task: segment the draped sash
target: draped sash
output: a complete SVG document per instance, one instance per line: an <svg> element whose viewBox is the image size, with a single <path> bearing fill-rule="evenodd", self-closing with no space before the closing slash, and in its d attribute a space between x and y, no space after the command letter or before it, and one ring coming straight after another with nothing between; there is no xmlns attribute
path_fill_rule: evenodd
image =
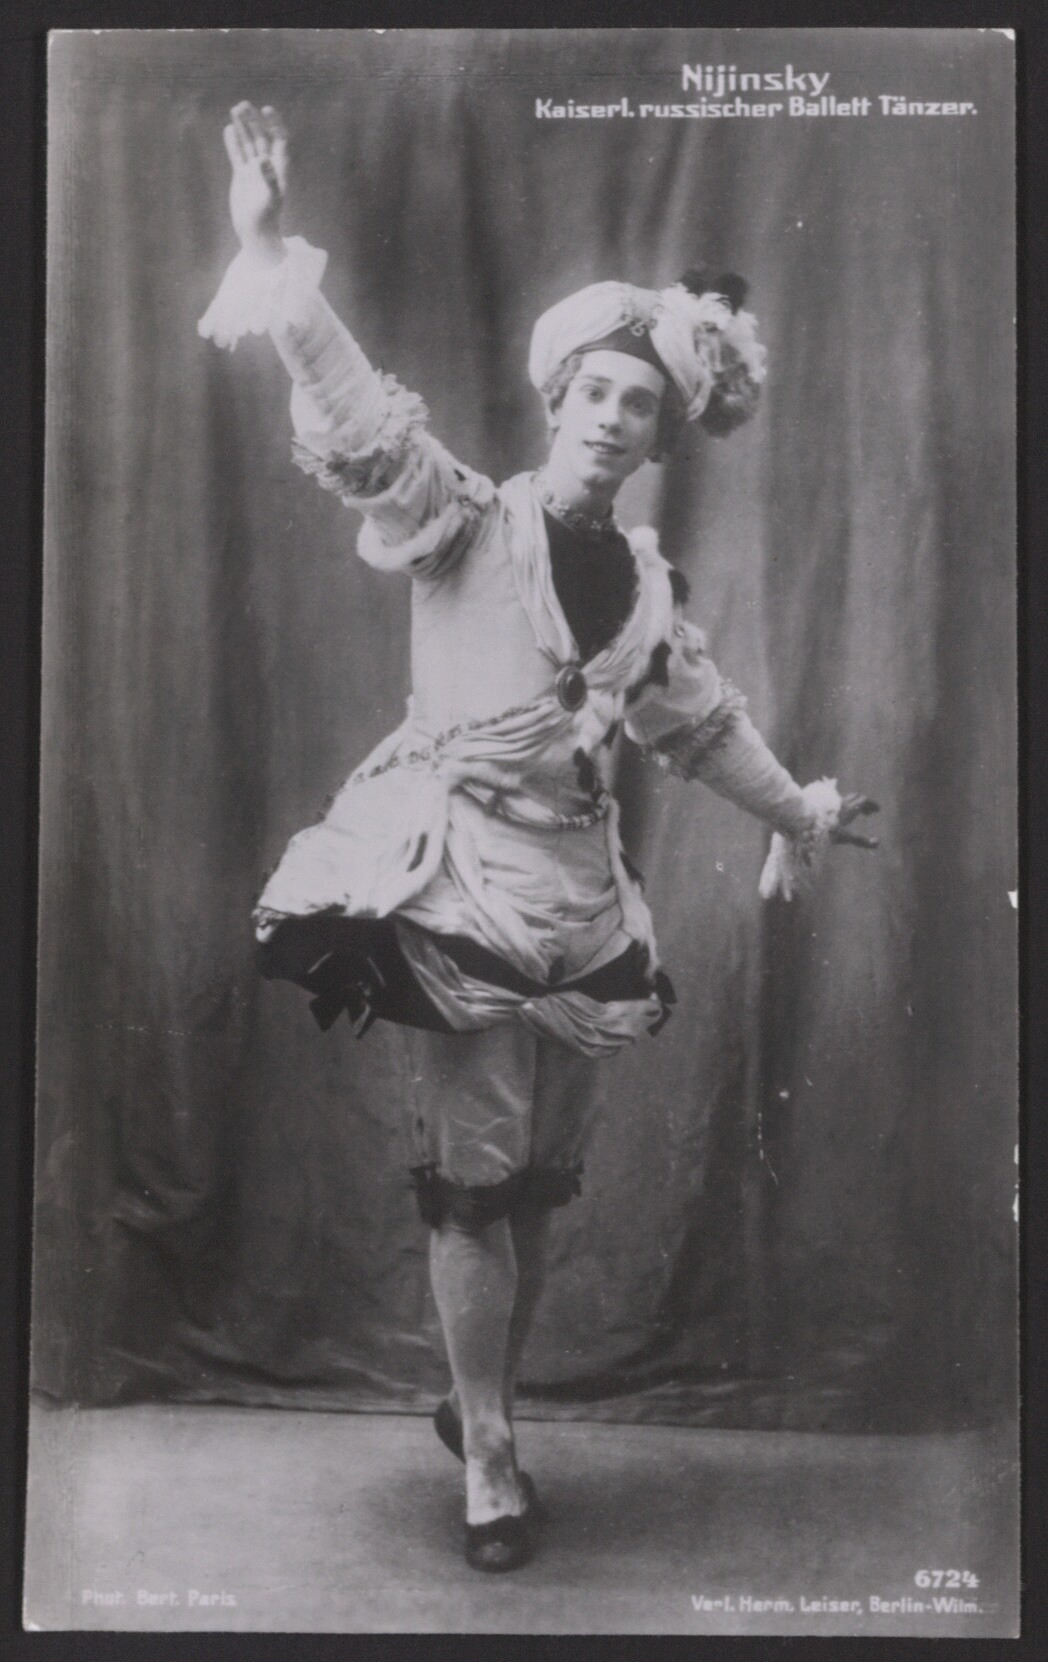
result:
<svg viewBox="0 0 1048 1662"><path fill-rule="evenodd" d="M498 516L488 553L495 558L501 545L511 564L516 590L540 650L550 663L550 688L529 703L431 735L416 723L409 700L407 719L351 775L320 822L295 835L260 897L254 919L261 940L283 919L329 911L359 918L411 913L410 904L441 871L453 873L461 888L465 873L476 872L477 810L462 799L477 788L490 794L489 810L497 813L500 792L528 793L528 776L539 767L574 772L579 750L591 756L612 724L623 717L627 689L643 678L655 647L672 633L673 600L668 571L650 529L629 535L639 577L633 609L618 634L582 666L587 692L579 709L565 709L553 686L557 670L580 661L579 649L555 594L543 514L530 474L520 474L501 486L488 511ZM525 916L513 905L513 897L478 878L468 883L467 902L476 908L477 934L530 975L538 961ZM653 970L658 961L650 915L637 884L624 870L616 804L608 797L602 805L609 867L625 933L647 946ZM529 824L548 827L551 838L570 837L536 794L529 802ZM565 845L551 846L551 858L564 858Z"/></svg>

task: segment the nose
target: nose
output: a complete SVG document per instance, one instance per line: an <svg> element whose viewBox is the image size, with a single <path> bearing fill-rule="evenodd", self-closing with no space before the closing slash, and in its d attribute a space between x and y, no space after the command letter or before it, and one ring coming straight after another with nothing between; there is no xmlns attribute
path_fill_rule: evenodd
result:
<svg viewBox="0 0 1048 1662"><path fill-rule="evenodd" d="M598 420L598 425L602 431L613 432L619 431L621 427L621 409L618 403L613 403L609 401L602 407Z"/></svg>

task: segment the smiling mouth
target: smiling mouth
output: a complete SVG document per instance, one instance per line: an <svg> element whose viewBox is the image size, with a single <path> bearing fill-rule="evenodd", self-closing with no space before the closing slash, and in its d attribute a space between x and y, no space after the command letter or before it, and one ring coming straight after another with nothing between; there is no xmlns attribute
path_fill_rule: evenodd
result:
<svg viewBox="0 0 1048 1662"><path fill-rule="evenodd" d="M584 441L587 447L598 454L611 456L623 454L625 448L605 441Z"/></svg>

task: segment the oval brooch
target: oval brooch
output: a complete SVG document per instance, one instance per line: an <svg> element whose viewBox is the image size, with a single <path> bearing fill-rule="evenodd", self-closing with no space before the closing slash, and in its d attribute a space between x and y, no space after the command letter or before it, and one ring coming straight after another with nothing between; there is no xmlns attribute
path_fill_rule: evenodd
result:
<svg viewBox="0 0 1048 1662"><path fill-rule="evenodd" d="M555 690L559 701L566 710L574 711L580 708L585 701L588 693L588 687L585 676L577 666L567 664L558 673L555 680Z"/></svg>

